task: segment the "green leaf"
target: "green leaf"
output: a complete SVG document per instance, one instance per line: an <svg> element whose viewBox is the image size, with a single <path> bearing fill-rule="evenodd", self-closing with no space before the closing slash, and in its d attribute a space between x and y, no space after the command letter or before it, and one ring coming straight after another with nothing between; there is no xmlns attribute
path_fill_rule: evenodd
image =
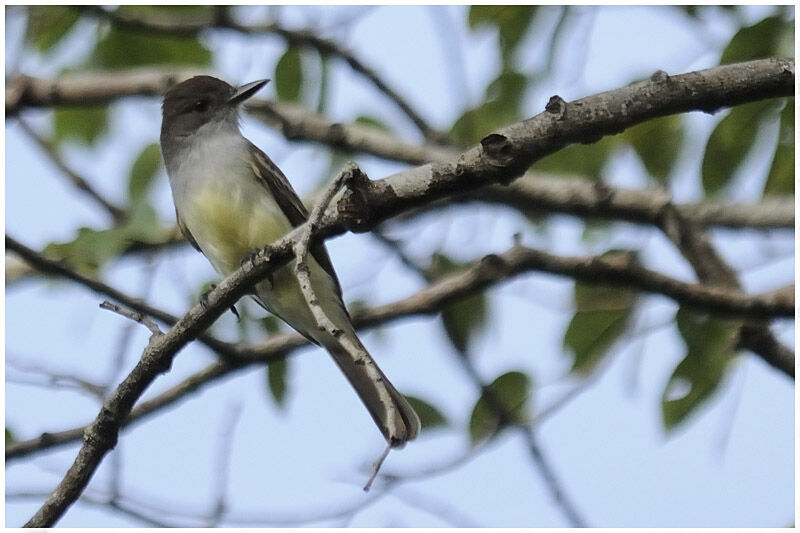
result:
<svg viewBox="0 0 800 533"><path fill-rule="evenodd" d="M486 88L486 100L475 108L467 111L456 121L451 129L450 134L454 141L463 145L473 144L477 142L487 134L499 128L519 120L521 113L521 100L529 79L524 74L508 70L503 72Z"/></svg>
<svg viewBox="0 0 800 533"><path fill-rule="evenodd" d="M128 241L136 241L150 243L157 243L163 241L166 228L164 228L158 215L154 208L145 201L139 201L131 206L125 223L119 228L123 235L123 238Z"/></svg>
<svg viewBox="0 0 800 533"><path fill-rule="evenodd" d="M512 70L503 70L487 87L485 94L486 99L502 103L511 111L517 113L529 80L528 76L520 72Z"/></svg>
<svg viewBox="0 0 800 533"><path fill-rule="evenodd" d="M484 329L487 321L487 300L484 293L478 293L460 299L444 308L441 314L444 328L449 339L455 348L462 354L467 352L471 340ZM447 275L464 269L466 265L460 264L441 254L433 254L430 272L433 279L439 279Z"/></svg>
<svg viewBox="0 0 800 533"><path fill-rule="evenodd" d="M506 6L494 5L476 5L470 7L468 17L469 26L473 30L480 27L493 26L498 28L501 53L505 63L509 63L515 50L525 35L537 10L537 6L521 5Z"/></svg>
<svg viewBox="0 0 800 533"><path fill-rule="evenodd" d="M406 395L405 397L417 413L420 419L422 429L432 429L438 427L445 427L449 425L449 423L443 414L433 405L419 398Z"/></svg>
<svg viewBox="0 0 800 533"><path fill-rule="evenodd" d="M282 321L273 315L269 315L262 318L260 322L265 332L269 335L275 335L281 331L281 327Z"/></svg>
<svg viewBox="0 0 800 533"><path fill-rule="evenodd" d="M472 410L469 426L471 442L473 446L488 438L493 436L510 423L527 424L531 386L529 378L525 373L518 371L512 371L504 374L495 379L484 391Z"/></svg>
<svg viewBox="0 0 800 533"><path fill-rule="evenodd" d="M717 125L712 132L707 143L702 165L702 181L704 190L707 195L714 195L723 190L733 177L736 171L749 152L755 140L759 127L760 122L776 104L769 101L761 101L734 107Z"/></svg>
<svg viewBox="0 0 800 533"><path fill-rule="evenodd" d="M267 382L269 391L277 406L284 408L286 399L287 391L288 361L284 358L271 361L267 364Z"/></svg>
<svg viewBox="0 0 800 533"><path fill-rule="evenodd" d="M537 161L531 168L536 171L574 177L590 178L599 181L607 161L620 141L620 136L606 136L595 143L587 145L583 144L570 145Z"/></svg>
<svg viewBox="0 0 800 533"><path fill-rule="evenodd" d="M5 445L8 446L8 445L13 443L17 440L13 432L10 428L6 427L5 430Z"/></svg>
<svg viewBox="0 0 800 533"><path fill-rule="evenodd" d="M72 241L65 243L52 243L46 246L44 250L45 255L52 255L61 258L74 268L85 273L94 274L111 259L115 257L125 249L127 240L124 231L119 228L114 228L100 231L85 227L80 227L76 238Z"/></svg>
<svg viewBox="0 0 800 533"><path fill-rule="evenodd" d="M48 52L66 36L79 19L78 10L73 7L57 5L46 6L42 5L28 6L28 20L25 33L26 42L33 44L39 52Z"/></svg>
<svg viewBox="0 0 800 533"><path fill-rule="evenodd" d="M296 46L289 46L285 53L281 56L276 65L275 70L275 82L276 94L280 100L294 102L298 101L300 96L303 79L303 67L300 47Z"/></svg>
<svg viewBox="0 0 800 533"><path fill-rule="evenodd" d="M638 296L638 292L618 286L588 285L576 281L574 296L576 311L568 326L562 343L573 358L572 372L586 373L592 370L608 353L614 342L621 337L629 325ZM633 254L629 254L633 260Z"/></svg>
<svg viewBox="0 0 800 533"><path fill-rule="evenodd" d="M676 315L677 326L686 346L686 354L683 360L677 365L662 394L662 416L664 425L667 430L672 430L687 419L689 415L708 399L720 383L730 362L735 354L738 338L739 322L717 318L681 308Z"/></svg>
<svg viewBox="0 0 800 533"><path fill-rule="evenodd" d="M794 139L795 133L794 120L795 108L793 99L788 101L781 113L779 134L776 149L764 188L764 194L794 194L795 176L795 144Z"/></svg>
<svg viewBox="0 0 800 533"><path fill-rule="evenodd" d="M318 115L323 116L327 115L327 108L330 97L330 58L327 54L316 52L316 57L318 57L318 82L315 84L318 86L316 112Z"/></svg>
<svg viewBox="0 0 800 533"><path fill-rule="evenodd" d="M161 156L159 146L155 143L151 143L142 150L134 162L130 171L128 183L129 203L132 205L140 201L145 198L161 164Z"/></svg>
<svg viewBox="0 0 800 533"><path fill-rule="evenodd" d="M513 121L506 104L494 101L486 102L475 108L465 112L456 121L450 131L450 137L457 143L464 146L476 143L487 134Z"/></svg>
<svg viewBox="0 0 800 533"><path fill-rule="evenodd" d="M454 347L461 353L466 353L471 340L486 327L487 303L485 294L481 293L463 298L443 309L442 314L442 320L447 335Z"/></svg>
<svg viewBox="0 0 800 533"><path fill-rule="evenodd" d="M74 140L92 145L108 128L108 109L106 105L80 108L67 108L59 107L54 109L54 129L53 142L59 144L66 140Z"/></svg>
<svg viewBox="0 0 800 533"><path fill-rule="evenodd" d="M386 132L390 132L391 130L386 124L379 119L373 116L359 115L354 121L354 123L374 128Z"/></svg>
<svg viewBox="0 0 800 533"><path fill-rule="evenodd" d="M792 26L793 22L786 21L776 15L764 19L754 25L742 28L735 34L722 53L720 64L734 63L763 58L779 55L779 46L785 33L793 30Z"/></svg>
<svg viewBox="0 0 800 533"><path fill-rule="evenodd" d="M92 54L90 61L91 66L109 69L119 69L142 66L157 65L190 65L209 66L211 61L211 52L194 37L179 37L125 30L112 25L104 36L98 42Z"/></svg>
<svg viewBox="0 0 800 533"><path fill-rule="evenodd" d="M683 118L678 114L650 120L628 129L621 135L634 149L650 175L662 184L666 181L681 150L683 141Z"/></svg>

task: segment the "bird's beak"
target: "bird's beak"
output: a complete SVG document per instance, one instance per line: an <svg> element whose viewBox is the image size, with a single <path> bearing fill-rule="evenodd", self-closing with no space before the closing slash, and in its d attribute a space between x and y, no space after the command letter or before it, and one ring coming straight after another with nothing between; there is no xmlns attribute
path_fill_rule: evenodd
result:
<svg viewBox="0 0 800 533"><path fill-rule="evenodd" d="M229 104L235 105L240 103L254 95L259 90L271 80L268 79L264 79L252 82L251 82L238 87L235 92L228 101Z"/></svg>

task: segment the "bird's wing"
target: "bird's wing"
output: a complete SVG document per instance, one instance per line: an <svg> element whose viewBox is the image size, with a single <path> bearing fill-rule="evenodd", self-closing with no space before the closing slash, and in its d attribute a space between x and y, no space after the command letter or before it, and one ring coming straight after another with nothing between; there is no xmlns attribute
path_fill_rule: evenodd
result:
<svg viewBox="0 0 800 533"><path fill-rule="evenodd" d="M278 205L294 228L306 222L309 215L308 211L279 167L260 149L248 141L250 151L253 155L253 170L258 180L273 197ZM317 262L333 279L340 300L342 295L340 284L325 246L321 244L313 247L311 253Z"/></svg>
<svg viewBox="0 0 800 533"><path fill-rule="evenodd" d="M178 227L183 235L192 246L198 251L202 252L198 244L186 225L184 223L176 207L176 215L177 223Z"/></svg>

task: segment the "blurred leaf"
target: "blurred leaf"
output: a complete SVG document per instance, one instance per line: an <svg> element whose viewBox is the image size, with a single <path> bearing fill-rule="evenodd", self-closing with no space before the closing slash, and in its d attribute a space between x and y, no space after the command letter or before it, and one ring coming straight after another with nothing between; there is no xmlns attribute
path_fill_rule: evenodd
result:
<svg viewBox="0 0 800 533"><path fill-rule="evenodd" d="M733 63L769 57L778 55L779 44L783 39L783 35L788 31L792 31L792 22L786 21L776 15L764 19L754 25L742 28L735 34L722 53L720 64Z"/></svg>
<svg viewBox="0 0 800 533"><path fill-rule="evenodd" d="M211 62L211 52L200 43L196 37L179 37L124 30L112 25L97 44L92 54L90 61L91 66L109 69L120 69L139 66L160 65L191 65L208 66Z"/></svg>
<svg viewBox="0 0 800 533"><path fill-rule="evenodd" d="M379 119L373 116L360 115L353 121L358 124L378 129L386 132L390 132L391 130L386 124Z"/></svg>
<svg viewBox="0 0 800 533"><path fill-rule="evenodd" d="M58 107L54 109L54 129L53 142L59 144L66 140L75 140L89 144L93 144L96 139L108 129L108 106L93 106L91 107L76 108Z"/></svg>
<svg viewBox="0 0 800 533"><path fill-rule="evenodd" d="M504 70L500 75L489 84L485 92L485 99L504 103L511 110L516 111L518 109L528 82L528 77L524 74L520 72L511 70Z"/></svg>
<svg viewBox="0 0 800 533"><path fill-rule="evenodd" d="M677 5L675 6L671 6L684 11L688 15L694 18L702 19L703 11L707 11L710 9L730 11L731 12L735 11L739 8L734 5L715 5L711 6L699 5Z"/></svg>
<svg viewBox="0 0 800 533"><path fill-rule="evenodd" d="M295 102L299 100L303 79L301 49L297 46L289 46L285 53L281 56L276 65L275 70L275 81L276 93L279 99L285 101Z"/></svg>
<svg viewBox="0 0 800 533"><path fill-rule="evenodd" d="M151 143L142 150L134 162L130 170L128 190L129 196L129 203L134 204L145 198L161 164L161 156L159 146L155 143Z"/></svg>
<svg viewBox="0 0 800 533"><path fill-rule="evenodd" d="M581 239L588 244L595 244L608 239L611 237L616 226L611 221L605 220L601 220L585 219L583 222L583 229L581 235Z"/></svg>
<svg viewBox="0 0 800 533"><path fill-rule="evenodd" d="M322 116L327 115L327 107L330 96L330 57L326 54L322 54L315 50L314 52L318 58L319 71L319 75L317 84L319 89L317 95L316 113Z"/></svg>
<svg viewBox="0 0 800 533"><path fill-rule="evenodd" d="M166 230L161 223L161 221L153 207L146 202L141 201L132 205L128 212L128 216L123 226L119 228L122 232L123 238L128 241L138 241L150 243L157 243L162 241Z"/></svg>
<svg viewBox="0 0 800 533"><path fill-rule="evenodd" d="M587 285L575 282L574 297L576 311L565 332L563 342L564 346L573 356L572 372L584 373L592 370L607 354L614 342L621 337L628 327L638 295L636 291L617 286Z"/></svg>
<svg viewBox="0 0 800 533"><path fill-rule="evenodd" d="M686 346L686 354L683 360L677 365L664 390L662 397L662 415L665 428L671 430L681 423L707 399L718 386L729 363L733 358L738 339L738 322L705 315L680 308L676 315L677 326Z"/></svg>
<svg viewBox="0 0 800 533"><path fill-rule="evenodd" d="M148 17L164 15L173 16L179 16L184 19L191 20L207 20L208 15L211 15L216 6L208 5L151 5L141 4L139 5L123 5L117 8L118 11L127 15Z"/></svg>
<svg viewBox="0 0 800 533"><path fill-rule="evenodd" d="M681 150L683 141L683 119L681 115L672 115L650 120L628 129L621 135L634 149L650 175L661 183L665 182Z"/></svg>
<svg viewBox="0 0 800 533"><path fill-rule="evenodd" d="M531 387L529 378L525 373L518 371L511 371L500 376L489 385L477 401L472 412L469 425L471 444L475 445L494 435L510 422L514 422L524 424L528 423L529 396Z"/></svg>
<svg viewBox="0 0 800 533"><path fill-rule="evenodd" d="M712 132L707 143L702 165L702 181L704 190L707 195L717 194L730 182L739 166L749 152L755 140L760 121L776 103L768 101L761 101L735 107L719 122Z"/></svg>
<svg viewBox="0 0 800 533"><path fill-rule="evenodd" d="M132 241L155 243L163 241L164 235L167 230L161 223L160 219L154 209L145 202L139 202L131 207L123 224L112 228L100 230L84 227L78 229L76 238L71 241L60 243L50 243L44 249L44 253L62 259L68 264L79 271L94 275L109 261L116 257L126 249Z"/></svg>
<svg viewBox="0 0 800 533"><path fill-rule="evenodd" d="M17 440L12 430L7 427L5 429L5 444L7 447L10 443L11 444Z"/></svg>
<svg viewBox="0 0 800 533"><path fill-rule="evenodd" d="M619 136L607 136L592 144L577 144L568 146L537 161L531 168L539 172L556 174L568 176L591 178L595 180L599 180L606 163L619 141Z"/></svg>
<svg viewBox="0 0 800 533"><path fill-rule="evenodd" d="M419 398L406 395L405 397L417 413L420 419L422 429L430 429L438 427L444 427L449 425L449 423L442 413L435 407L431 404Z"/></svg>
<svg viewBox="0 0 800 533"><path fill-rule="evenodd" d="M79 271L91 274L95 274L101 266L124 250L126 246L126 238L124 230L118 228L114 228L100 231L85 227L80 227L76 238L72 241L65 243L51 243L44 248L44 254L51 254L64 259L68 264Z"/></svg>
<svg viewBox="0 0 800 533"><path fill-rule="evenodd" d="M786 104L781 113L779 134L776 149L764 189L764 194L794 194L795 188L795 126L794 122L795 110L794 100L790 99Z"/></svg>
<svg viewBox="0 0 800 533"><path fill-rule="evenodd" d="M25 40L35 46L39 52L49 52L64 37L69 33L79 19L79 15L77 9L73 7L57 5L33 5L28 7L28 20L25 33Z"/></svg>
<svg viewBox="0 0 800 533"><path fill-rule="evenodd" d="M498 29L500 48L504 63L508 64L516 48L525 35L537 10L537 6L523 5L504 6L498 5L475 5L470 7L468 17L468 22L471 29L488 26L493 26Z"/></svg>
<svg viewBox="0 0 800 533"><path fill-rule="evenodd" d="M287 388L288 363L286 358L280 358L269 362L266 367L268 388L270 393L278 407L285 407Z"/></svg>
<svg viewBox="0 0 800 533"><path fill-rule="evenodd" d="M520 119L520 113L521 99L528 82L527 77L523 74L512 71L504 71L487 88L484 102L475 108L467 111L454 123L450 133L452 138L458 143L465 145L473 144L477 142L487 134Z"/></svg>
<svg viewBox="0 0 800 533"><path fill-rule="evenodd" d="M282 321L274 315L268 315L261 319L261 324L264 330L269 335L274 335L280 333Z"/></svg>
<svg viewBox="0 0 800 533"><path fill-rule="evenodd" d="M485 328L487 317L487 300L484 293L478 293L459 300L445 307L441 314L444 328L449 340L460 353L466 353L471 339ZM433 279L439 279L447 275L464 269L468 265L455 262L446 256L436 253L432 258L430 272Z"/></svg>

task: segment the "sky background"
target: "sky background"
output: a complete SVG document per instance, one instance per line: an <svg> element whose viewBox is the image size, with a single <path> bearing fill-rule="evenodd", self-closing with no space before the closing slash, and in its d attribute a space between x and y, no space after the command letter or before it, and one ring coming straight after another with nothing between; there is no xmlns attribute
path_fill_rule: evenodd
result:
<svg viewBox="0 0 800 533"><path fill-rule="evenodd" d="M382 451L382 437L323 350L308 347L292 358L287 406L277 408L266 391L264 369L248 368L198 392L161 414L124 430L118 447L101 465L86 494L102 497L119 467L123 493L131 499L170 508L164 522L198 526L191 516L210 511L220 489L220 472L226 472L225 495L233 525L558 527L568 525L530 461L522 439L508 432L463 467L409 482L381 496L382 481L366 496L361 490L371 462ZM755 356L741 358L718 393L688 424L666 437L659 414L661 390L682 353L680 340L669 324L676 307L665 299L653 303L635 329L638 333L579 396L541 424L538 439L565 490L590 526L786 526L794 522L794 384ZM97 307L102 298L82 288L37 279L6 290L6 370L6 422L21 439L85 424L96 416L98 404L86 395L21 384L20 364L77 372L95 381L120 380L135 363L147 341L148 331ZM297 26L320 25L327 35L347 44L441 128L482 97L481 90L495 74L496 41L492 33L465 33L462 6L352 7L285 8L286 21ZM661 69L671 74L711 67L736 27L721 18L703 35L676 12L662 7L578 8L559 46L554 76L526 97L528 116L538 113L553 93L569 100L625 85ZM536 376L533 412L550 405L579 382L565 377L570 362L561 356L561 337L571 315L571 281L534 273L492 289L493 321L475 346L477 368L485 380L520 367ZM73 237L76 226L101 226L105 221L94 205L77 194L11 120L6 126L6 232L32 248ZM467 424L477 392L454 363L455 355L434 317L417 317L395 322L361 336L398 389L437 404L457 428ZM410 251L422 257L439 247L465 259L507 249L520 231L526 244L560 254L586 253L580 222L557 216L548 232L536 233L522 217L479 206L465 225L457 213L444 213L446 229L424 217L391 229L395 237L416 240ZM130 98L114 106L111 135L95 149L74 146L66 151L68 160L113 201L125 199L124 180L132 160L142 147L158 138L161 105L157 98ZM410 295L423 285L371 236L347 234L328 243L347 301L389 302ZM139 260L121 260L107 271L106 281L181 316L195 302L197 286L217 277L202 255L180 246L146 269ZM721 252L743 271L742 282L748 291L766 290L794 275L792 236L715 232ZM215 72L233 84L271 76L284 45L276 39L246 39L216 32L206 42L215 55ZM320 146L292 144L247 117L242 131L282 167L301 195L313 191L328 164ZM431 431L387 460L383 472L408 474L436 468L470 451L465 431ZM412 131L401 115L345 68L331 69L334 99L327 113L334 121L370 111L405 133ZM6 466L6 493L43 493L52 489L75 458L76 444ZM635 227L616 233L614 245L646 250L652 268L689 280L692 273L669 246L651 231ZM676 170L675 201L700 200L696 160L717 117L688 115L691 148ZM194 343L179 354L170 373L159 378L144 398L155 395L214 361L208 350ZM66 527L142 525L138 521L80 502L57 525ZM28 57L13 66L30 75L49 77L87 48L85 34L74 33L61 63ZM643 187L641 163L629 152L616 158L606 173L617 186ZM21 526L40 505L40 499L14 498L6 502L6 526ZM745 178L770 164L755 157L747 162L733 197L739 201L756 200L760 189ZM356 162L374 180L406 167L359 155ZM14 16L6 16L6 65L18 56L21 26ZM174 220L168 185L163 170L154 192L162 219ZM528 36L522 69L542 66L536 27ZM235 339L235 319L227 312L212 329L222 338ZM776 329L783 341L794 344L794 322L782 321ZM354 514L310 521L349 506L363 506ZM30 123L47 128L46 112L32 112ZM358 16L346 32L336 30L336 20ZM768 7L754 7L747 13L750 23L759 20ZM121 362L114 357L130 334ZM270 84L258 96L275 97ZM253 326L251 341L261 338Z"/></svg>

